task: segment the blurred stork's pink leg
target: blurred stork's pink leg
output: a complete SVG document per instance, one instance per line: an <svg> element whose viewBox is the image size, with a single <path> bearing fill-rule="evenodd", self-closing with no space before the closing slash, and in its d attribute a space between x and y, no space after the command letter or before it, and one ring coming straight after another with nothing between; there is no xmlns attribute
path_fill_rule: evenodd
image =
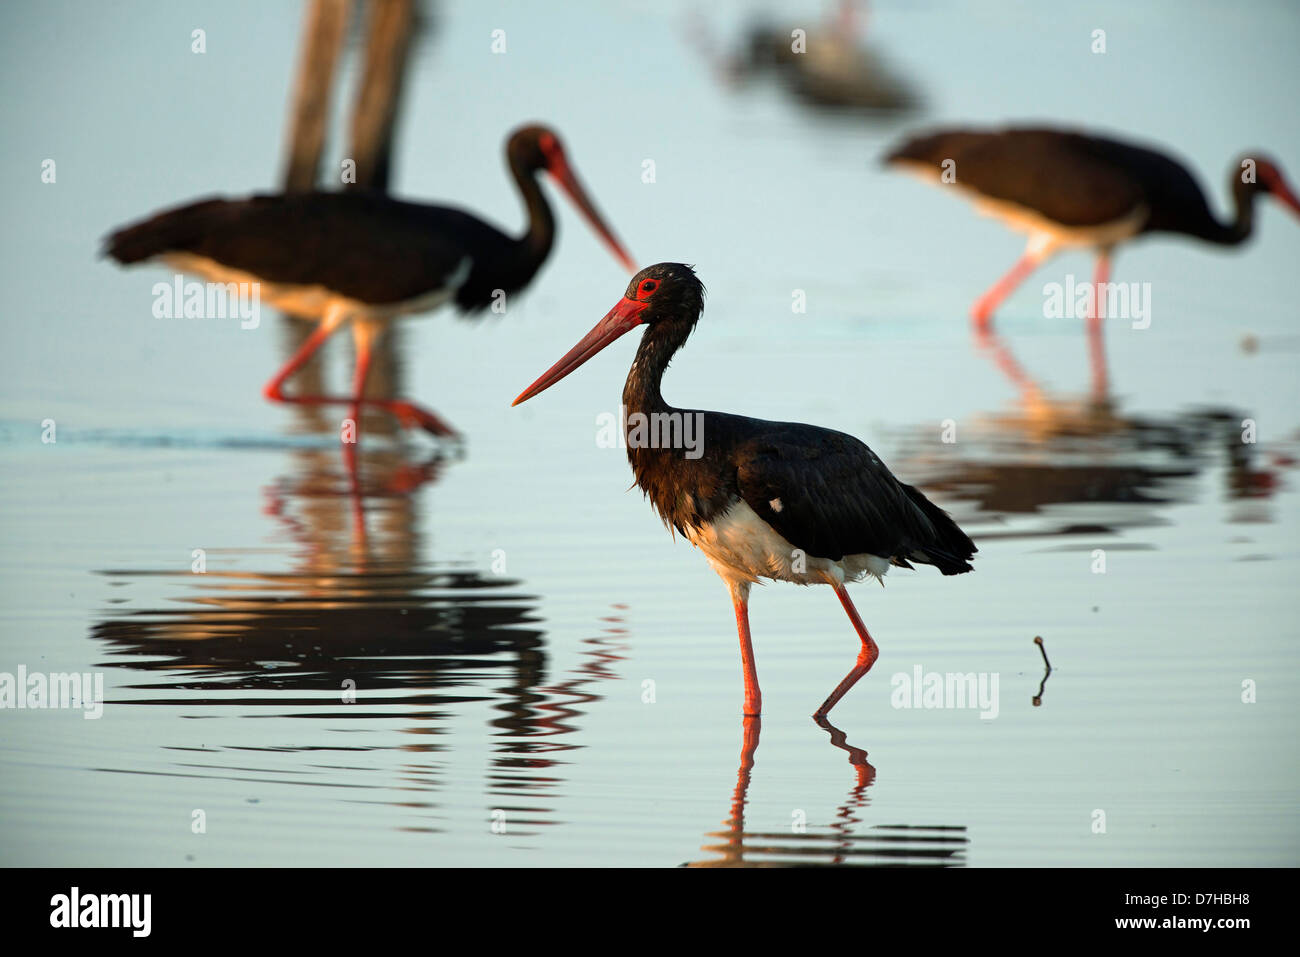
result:
<svg viewBox="0 0 1300 957"><path fill-rule="evenodd" d="M354 344L356 352L354 370L352 399L349 411L350 431L345 420L339 432L343 443L343 456L348 479L355 540L364 544L367 533L357 454L357 445L360 440L361 415L364 392L372 361L374 345L384 330L381 324L358 318L353 325Z"/></svg>
<svg viewBox="0 0 1300 957"><path fill-rule="evenodd" d="M326 340L338 330L346 319L346 314L340 311L330 311L324 316L315 329L299 348L265 385L262 394L269 400L279 402L293 402L283 392L284 383L305 365Z"/></svg>
<svg viewBox="0 0 1300 957"><path fill-rule="evenodd" d="M353 424L353 433L354 439L359 436L361 408L364 401L364 391L372 361L374 345L384 330L381 324L358 319L354 324L353 331L356 352L353 383L353 393L350 414Z"/></svg>
<svg viewBox="0 0 1300 957"><path fill-rule="evenodd" d="M351 406L351 418L358 424L360 407L381 408L396 416L405 427L418 426L439 437L453 437L457 435L455 430L434 413L405 400L372 398L363 398L362 394L373 354L373 343L384 329L380 324L357 319L355 328L357 360L354 372L353 396L347 397L322 395L290 396L284 393L284 385L341 326L348 316L340 312L330 312L297 351L264 387L263 394L267 399L280 403L306 405L346 404Z"/></svg>
<svg viewBox="0 0 1300 957"><path fill-rule="evenodd" d="M1106 289L1109 280L1110 268L1110 251L1104 249L1099 252L1095 267L1093 285L1093 308L1090 315L1088 327L1093 396L1100 401L1108 392L1108 374L1102 326L1105 317Z"/></svg>
<svg viewBox="0 0 1300 957"><path fill-rule="evenodd" d="M391 400L367 399L362 403L383 408L394 414L403 425L409 427L417 426L436 436L443 437L457 437L459 433L442 419L430 410L404 400Z"/></svg>
<svg viewBox="0 0 1300 957"><path fill-rule="evenodd" d="M1098 254L1094 272L1093 287L1093 308L1090 318L1094 320L1101 320L1105 318L1106 286L1109 280L1110 266L1110 254L1108 250L1102 250Z"/></svg>
<svg viewBox="0 0 1300 957"><path fill-rule="evenodd" d="M1053 251L1052 242L1035 236L1030 241L1023 255L1004 276L979 298L972 309L972 318L978 331L984 332L988 330L993 312Z"/></svg>

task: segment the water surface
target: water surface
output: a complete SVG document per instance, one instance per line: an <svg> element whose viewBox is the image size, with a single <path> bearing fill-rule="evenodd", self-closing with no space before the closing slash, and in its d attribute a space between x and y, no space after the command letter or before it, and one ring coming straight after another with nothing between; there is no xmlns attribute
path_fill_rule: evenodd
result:
<svg viewBox="0 0 1300 957"><path fill-rule="evenodd" d="M265 404L258 390L300 332L268 313L255 331L229 321L153 319L150 290L164 270L119 271L94 255L111 227L184 198L273 187L298 22L294 5L202 4L121 10L72 2L2 10L6 319L0 362L0 670L101 671L108 701L98 722L68 710L0 713L0 860L10 864L776 865L1293 865L1300 861L1296 808L1299 337L1292 284L1300 224L1263 203L1255 242L1232 254L1174 241L1141 243L1117 257L1114 278L1153 283L1152 327L1107 322L1105 382L1094 371L1081 322L1042 319L1040 284L1091 269L1083 255L1061 256L1005 306L994 340L972 339L965 308L1020 252L1020 240L952 198L878 169L880 151L911 125L1030 116L1143 133L1190 160L1222 211L1224 174L1239 150L1261 145L1300 172L1300 134L1291 102L1300 19L1290 6L1260 7L1270 29L1218 6L1099 4L1089 12L874 3L871 36L925 92L925 113L878 119L811 114L774 84L721 87L682 35L686 8L448 4L416 62L400 145L398 192L457 201L515 229L522 215L498 156L504 132L525 119L553 121L598 201L639 259L695 262L710 292L705 318L664 384L670 402L838 427L866 439L898 473L948 507L981 546L974 575L900 571L852 592L883 654L823 728L807 717L852 664L857 640L827 589L756 588L750 609L766 714L742 723L739 654L726 591L699 555L667 534L635 489L622 451L598 446L596 417L616 410L632 337L542 397L512 411L507 404L614 304L627 279L566 207L555 257L504 317L463 324L444 314L407 324L393 341L393 383L465 432L463 447L442 447L370 422L354 488L328 421ZM923 671L999 676L998 710L895 708L891 678ZM349 347L339 342L318 375L343 384ZM1094 58L1085 41L1097 22L1108 26L1111 53ZM738 36L739 6L717 7L720 38ZM506 28L511 52L493 58L488 36ZM208 30L208 54L189 52L193 26ZM57 184L38 181L45 156L58 159Z"/></svg>

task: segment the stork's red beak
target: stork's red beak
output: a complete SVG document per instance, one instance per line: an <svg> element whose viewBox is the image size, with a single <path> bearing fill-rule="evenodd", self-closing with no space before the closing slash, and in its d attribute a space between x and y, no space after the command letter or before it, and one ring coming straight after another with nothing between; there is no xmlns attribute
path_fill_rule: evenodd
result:
<svg viewBox="0 0 1300 957"><path fill-rule="evenodd" d="M567 194L614 255L629 272L636 273L637 266L598 211L572 169L563 151L557 145L547 152L547 169Z"/></svg>
<svg viewBox="0 0 1300 957"><path fill-rule="evenodd" d="M1294 211L1298 215L1300 215L1300 199L1285 181L1279 175L1275 184L1272 189L1273 195Z"/></svg>
<svg viewBox="0 0 1300 957"><path fill-rule="evenodd" d="M641 315L648 306L647 302L624 298L573 348L513 401L512 406L519 404L548 388L571 373L607 346L642 322Z"/></svg>

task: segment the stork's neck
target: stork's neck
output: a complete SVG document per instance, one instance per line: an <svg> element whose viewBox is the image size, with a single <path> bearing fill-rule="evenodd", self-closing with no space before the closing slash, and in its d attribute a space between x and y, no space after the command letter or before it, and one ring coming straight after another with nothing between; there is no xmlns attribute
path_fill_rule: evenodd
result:
<svg viewBox="0 0 1300 957"><path fill-rule="evenodd" d="M536 171L512 162L511 170L525 205L528 221L527 230L518 241L521 264L529 268L531 276L550 253L555 234L555 223L551 209L537 180Z"/></svg>
<svg viewBox="0 0 1300 957"><path fill-rule="evenodd" d="M665 402L660 391L662 377L672 357L685 341L693 327L693 320L663 319L650 324L643 335L623 392L623 427L628 459L638 485L650 499L664 521L684 532L687 526L698 524L697 507L707 498L697 484L707 476L700 470L699 452L692 454L683 447L663 443L675 436L685 442L688 434L695 437L696 448L703 448L703 414L677 409Z"/></svg>
<svg viewBox="0 0 1300 957"><path fill-rule="evenodd" d="M1235 205L1235 217L1230 223L1223 223L1211 218L1198 233L1202 238L1221 245L1237 245L1246 240L1253 232L1254 204L1258 191L1253 184L1243 182L1238 174L1231 177L1232 193Z"/></svg>
<svg viewBox="0 0 1300 957"><path fill-rule="evenodd" d="M688 337L692 327L691 322L668 319L656 322L647 328L641 340L623 392L623 405L626 414L671 411L672 407L664 401L660 389L662 378L672 358ZM625 421L625 432L628 427Z"/></svg>

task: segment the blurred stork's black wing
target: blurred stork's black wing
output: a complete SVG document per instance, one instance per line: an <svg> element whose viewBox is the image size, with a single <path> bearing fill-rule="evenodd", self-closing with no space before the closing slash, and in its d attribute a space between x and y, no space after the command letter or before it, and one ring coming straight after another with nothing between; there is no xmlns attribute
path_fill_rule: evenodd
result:
<svg viewBox="0 0 1300 957"><path fill-rule="evenodd" d="M968 561L977 549L946 513L913 488L899 482L864 443L844 433L797 424L769 423L771 429L737 446L733 460L737 468L738 491L747 504L790 543L812 556L836 560L852 554L873 554L905 566L911 561L934 565L945 575L972 570Z"/></svg>
<svg viewBox="0 0 1300 957"><path fill-rule="evenodd" d="M944 171L944 162L950 160L954 184L995 200L1016 204L1064 226L1084 227L1105 224L1128 216L1151 201L1141 166L1160 161L1179 168L1158 154L1112 141L1069 132L1045 129L1013 129L996 131L944 130L913 138L890 153L885 162L902 166L910 166L939 175Z"/></svg>
<svg viewBox="0 0 1300 957"><path fill-rule="evenodd" d="M132 263L171 253L191 253L270 282L322 286L365 303L385 304L423 297L463 278L475 258L511 241L493 227L458 209L402 202L374 192L316 193L259 195L240 200L213 198L166 211L109 235L105 252L121 263Z"/></svg>

